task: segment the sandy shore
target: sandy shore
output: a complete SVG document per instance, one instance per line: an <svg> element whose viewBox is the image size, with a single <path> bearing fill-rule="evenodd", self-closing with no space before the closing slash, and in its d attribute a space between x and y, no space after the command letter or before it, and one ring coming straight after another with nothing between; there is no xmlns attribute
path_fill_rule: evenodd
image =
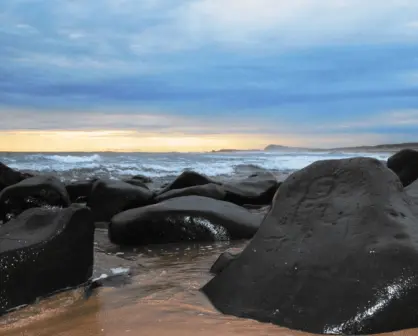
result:
<svg viewBox="0 0 418 336"><path fill-rule="evenodd" d="M107 241L105 230L98 230L96 234L95 275L103 273L114 267L129 267L133 274L131 284L116 288L102 287L86 301L82 289L63 293L10 314L0 319L0 336L123 336L130 335L181 336L246 335L250 336L261 335L287 336L308 334L254 321L222 315L215 310L199 290L211 277L208 270L220 253L229 247L244 247L246 242L188 245L155 246L133 251L123 251ZM418 336L418 329L387 334L401 336Z"/></svg>

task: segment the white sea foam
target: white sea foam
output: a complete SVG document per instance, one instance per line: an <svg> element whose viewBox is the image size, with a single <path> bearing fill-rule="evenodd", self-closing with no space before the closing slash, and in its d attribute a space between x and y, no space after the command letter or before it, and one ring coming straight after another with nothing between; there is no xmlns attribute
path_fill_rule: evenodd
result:
<svg viewBox="0 0 418 336"><path fill-rule="evenodd" d="M159 178L176 176L186 170L192 170L210 176L229 176L237 174L247 174L253 170L262 169L279 172L287 172L301 169L318 160L337 159L359 156L373 157L385 161L391 154L373 153L349 153L303 152L291 153L269 152L234 152L230 153L174 154L157 154L135 153L112 154L106 153L102 154L64 155L55 154L51 155L39 154L26 155L22 154L14 154L0 157L0 161L15 169L37 171L58 174L62 179L72 180L95 176L103 177L118 178L125 176L140 174L154 178Z"/></svg>
<svg viewBox="0 0 418 336"><path fill-rule="evenodd" d="M88 156L80 155L33 155L32 157L39 159L41 159L53 161L61 163L70 164L85 163L101 161L101 156L97 154L92 154L94 155L86 155Z"/></svg>

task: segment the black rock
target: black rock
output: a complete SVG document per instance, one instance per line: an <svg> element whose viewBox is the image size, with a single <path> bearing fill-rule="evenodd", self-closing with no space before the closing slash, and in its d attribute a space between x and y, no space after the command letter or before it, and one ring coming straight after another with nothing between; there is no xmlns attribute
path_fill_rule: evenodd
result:
<svg viewBox="0 0 418 336"><path fill-rule="evenodd" d="M133 180L135 180L140 181L144 183L151 183L154 181L151 178L143 175L138 174L140 175L135 175L130 178Z"/></svg>
<svg viewBox="0 0 418 336"><path fill-rule="evenodd" d="M409 185L404 189L407 194L413 199L418 202L418 180Z"/></svg>
<svg viewBox="0 0 418 336"><path fill-rule="evenodd" d="M1 191L5 188L18 183L27 178L32 177L32 175L20 172L15 170L0 162L0 191Z"/></svg>
<svg viewBox="0 0 418 336"><path fill-rule="evenodd" d="M98 180L96 179L92 179L94 180L79 181L70 183L65 186L70 198L71 202L79 202L78 200L82 199L83 201L88 199L89 196L91 192L93 184Z"/></svg>
<svg viewBox="0 0 418 336"><path fill-rule="evenodd" d="M260 215L252 214L247 210L233 204L204 197L196 196L187 196L172 199L156 204L141 208L129 210L119 214L112 218L109 228L109 238L113 243L121 245L143 245L148 244L171 243L185 241L212 241L232 239L244 239L251 238L257 230L262 219Z"/></svg>
<svg viewBox="0 0 418 336"><path fill-rule="evenodd" d="M45 206L51 206L66 207L71 204L68 194L63 183L60 182L57 178L50 176L38 176L24 179L20 182L4 189L0 194L0 215L4 222L30 208Z"/></svg>
<svg viewBox="0 0 418 336"><path fill-rule="evenodd" d="M16 307L34 302L37 298L47 296L61 290L79 286L89 280L92 275L93 265L93 251L94 227L91 213L88 208L74 205L65 209L46 209L34 208L26 211L11 221L0 227L0 315Z"/></svg>
<svg viewBox="0 0 418 336"><path fill-rule="evenodd" d="M280 184L272 173L261 173L259 174L254 174L247 178L242 180L225 183L223 185L226 195L224 200L239 205L249 204L256 205L266 205L270 204Z"/></svg>
<svg viewBox="0 0 418 336"><path fill-rule="evenodd" d="M155 202L161 202L170 199L185 196L201 196L219 200L224 200L226 194L222 186L213 183L209 183L209 184L194 186L186 188L180 189L176 189L168 191L155 197Z"/></svg>
<svg viewBox="0 0 418 336"><path fill-rule="evenodd" d="M93 212L95 222L108 222L115 215L126 210L143 206L148 205L152 203L153 193L147 189L136 186L117 180L97 180L94 184L87 204Z"/></svg>
<svg viewBox="0 0 418 336"><path fill-rule="evenodd" d="M238 258L241 253L242 249L231 248L221 254L212 266L210 270L210 273L214 274L218 274L222 272L229 264Z"/></svg>
<svg viewBox="0 0 418 336"><path fill-rule="evenodd" d="M418 327L418 219L413 213L413 202L405 192L398 178L378 160L366 158L319 161L292 175L282 184L274 199L272 208L264 220L258 232L239 257L204 287L203 291L215 306L223 313L277 324L286 327L314 333L355 334L371 334Z"/></svg>
<svg viewBox="0 0 418 336"><path fill-rule="evenodd" d="M149 188L142 180L130 178L128 179L124 179L123 182L136 186L143 187L141 188L149 189Z"/></svg>
<svg viewBox="0 0 418 336"><path fill-rule="evenodd" d="M88 200L88 197L84 196L80 196L82 197L79 197L72 202L73 203L83 204L87 204Z"/></svg>
<svg viewBox="0 0 418 336"><path fill-rule="evenodd" d="M180 175L172 182L166 186L161 190L159 194L162 194L175 189L182 189L190 187L212 183L219 184L219 183L213 180L208 177L198 173L191 171L185 171Z"/></svg>
<svg viewBox="0 0 418 336"><path fill-rule="evenodd" d="M413 182L418 179L418 152L414 150L410 149L404 149L395 154L389 158L387 162L387 166L396 173L399 177L403 185L407 186Z"/></svg>

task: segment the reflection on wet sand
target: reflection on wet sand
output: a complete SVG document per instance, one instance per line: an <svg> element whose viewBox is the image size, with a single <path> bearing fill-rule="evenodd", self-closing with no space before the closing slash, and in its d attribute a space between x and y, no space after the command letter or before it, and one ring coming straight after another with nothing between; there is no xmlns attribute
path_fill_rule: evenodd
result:
<svg viewBox="0 0 418 336"><path fill-rule="evenodd" d="M96 256L96 265L100 272L115 266L128 266L137 271L130 284L121 288L101 288L86 301L82 290L77 290L64 293L8 315L0 319L0 336L105 336L132 335L181 336L194 335L199 336L212 335L277 335L282 336L307 334L253 321L222 315L215 311L198 289L211 278L208 270L220 253L230 247L244 247L245 243L222 243L207 245L178 245L148 248L126 254L128 260L102 254ZM393 333L388 335L418 335L418 330Z"/></svg>

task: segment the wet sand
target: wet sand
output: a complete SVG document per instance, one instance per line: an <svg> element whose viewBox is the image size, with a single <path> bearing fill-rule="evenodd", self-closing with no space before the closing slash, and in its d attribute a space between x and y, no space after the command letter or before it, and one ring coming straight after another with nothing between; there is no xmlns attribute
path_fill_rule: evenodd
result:
<svg viewBox="0 0 418 336"><path fill-rule="evenodd" d="M207 272L220 253L230 247L244 247L246 242L157 246L123 251L107 242L104 230L97 233L95 276L108 272L113 267L129 267L133 274L130 279L132 283L119 287L106 287L98 289L88 300L81 289L63 293L0 318L0 336L77 336L162 335L180 336L195 335L200 336L227 335L274 335L283 336L308 334L254 321L220 315L198 290L213 276ZM393 333L387 335L418 335L418 329Z"/></svg>

